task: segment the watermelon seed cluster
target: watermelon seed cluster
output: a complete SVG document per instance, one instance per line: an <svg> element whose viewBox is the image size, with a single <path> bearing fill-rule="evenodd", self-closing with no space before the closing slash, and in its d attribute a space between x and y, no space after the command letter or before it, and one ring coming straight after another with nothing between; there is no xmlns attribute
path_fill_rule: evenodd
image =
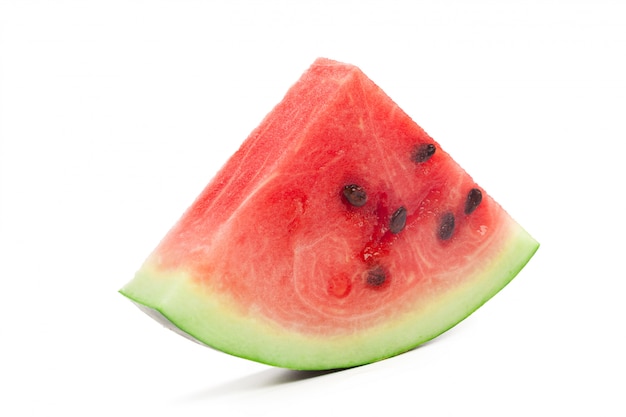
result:
<svg viewBox="0 0 626 417"><path fill-rule="evenodd" d="M368 198L366 190L361 186L357 184L348 184L343 187L342 194L345 200L350 206L357 207L361 207L365 205ZM451 239L454 233L456 220L454 215L450 210L441 215L436 233L438 238L443 241ZM393 235L399 234L406 226L408 212L404 206L400 206L391 216L388 225L388 231ZM417 164L421 164L429 160L436 152L435 144L425 143L414 146L410 157L413 162ZM387 280L387 275L383 267L378 264L374 264L367 273L366 282L372 287L381 287ZM465 216L473 213L480 204L482 200L482 192L477 188L473 188L467 193L464 209ZM364 251L364 260L368 262L373 255L378 251L373 248L367 247Z"/></svg>

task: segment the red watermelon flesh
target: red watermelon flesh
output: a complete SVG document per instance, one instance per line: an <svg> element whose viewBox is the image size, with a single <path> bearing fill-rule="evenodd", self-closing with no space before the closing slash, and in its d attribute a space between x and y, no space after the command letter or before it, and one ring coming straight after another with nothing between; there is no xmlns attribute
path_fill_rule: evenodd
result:
<svg viewBox="0 0 626 417"><path fill-rule="evenodd" d="M121 292L169 327L197 341L228 353L278 366L299 369L323 369L347 367L379 360L408 350L436 336L458 323L500 290L520 271L539 245L431 138L355 66L319 58L235 153L144 263L137 275Z"/></svg>

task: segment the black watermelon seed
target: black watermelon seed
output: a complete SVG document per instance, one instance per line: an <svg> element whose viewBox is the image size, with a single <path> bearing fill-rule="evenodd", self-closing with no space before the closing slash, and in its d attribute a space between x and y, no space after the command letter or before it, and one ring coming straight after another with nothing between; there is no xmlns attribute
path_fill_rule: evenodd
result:
<svg viewBox="0 0 626 417"><path fill-rule="evenodd" d="M476 188L472 188L469 192L466 199L464 213L467 215L471 214L474 210L478 207L482 200L482 192Z"/></svg>
<svg viewBox="0 0 626 417"><path fill-rule="evenodd" d="M451 238L453 234L455 226L455 220L454 215L450 212L446 212L441 218L439 225L438 232L438 237L442 240L447 240Z"/></svg>
<svg viewBox="0 0 626 417"><path fill-rule="evenodd" d="M367 200L367 195L365 191L362 187L355 184L352 184L344 186L343 191L343 195L346 199L352 206L359 207L364 206Z"/></svg>
<svg viewBox="0 0 626 417"><path fill-rule="evenodd" d="M403 230L406 224L407 215L407 211L405 207L402 206L396 210L391 217L390 224L390 229L391 233L396 234Z"/></svg>
<svg viewBox="0 0 626 417"><path fill-rule="evenodd" d="M367 280L367 284L374 287L379 287L384 284L386 280L386 276L385 272L382 267L378 266L368 272Z"/></svg>
<svg viewBox="0 0 626 417"><path fill-rule="evenodd" d="M421 144L415 146L411 155L411 160L416 163L423 163L430 159L434 154L436 150L435 145L431 144Z"/></svg>

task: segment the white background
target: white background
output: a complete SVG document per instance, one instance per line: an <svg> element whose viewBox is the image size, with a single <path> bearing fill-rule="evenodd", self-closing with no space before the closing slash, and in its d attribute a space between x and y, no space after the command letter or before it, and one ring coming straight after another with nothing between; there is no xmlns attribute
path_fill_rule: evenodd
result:
<svg viewBox="0 0 626 417"><path fill-rule="evenodd" d="M626 415L625 271L625 255L626 13L618 1L207 1L0 1L0 372L0 416L273 415L427 415L431 416ZM356 64L456 158L542 245L534 259L509 286L463 323L434 341L404 355L375 364L333 373L305 373L273 368L206 349L160 327L117 292L226 159L318 55Z"/></svg>

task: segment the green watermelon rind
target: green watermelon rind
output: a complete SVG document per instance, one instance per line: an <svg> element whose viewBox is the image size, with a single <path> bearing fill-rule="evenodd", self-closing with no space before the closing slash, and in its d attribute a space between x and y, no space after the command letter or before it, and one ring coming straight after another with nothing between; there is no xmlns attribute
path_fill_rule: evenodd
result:
<svg viewBox="0 0 626 417"><path fill-rule="evenodd" d="M318 370L347 368L382 360L408 351L442 334L469 316L508 284L522 269L540 246L521 226L511 220L497 246L492 249L493 255L485 266L476 270L471 277L466 277L461 285L432 300L426 308L420 308L371 328L343 335L307 333L285 328L260 316L249 306L241 306L224 296L210 292L184 271L160 271L147 262L136 275L120 292L134 302L144 311L167 327L197 342L232 355L279 367L303 370ZM477 259L476 263L482 263L485 259Z"/></svg>

